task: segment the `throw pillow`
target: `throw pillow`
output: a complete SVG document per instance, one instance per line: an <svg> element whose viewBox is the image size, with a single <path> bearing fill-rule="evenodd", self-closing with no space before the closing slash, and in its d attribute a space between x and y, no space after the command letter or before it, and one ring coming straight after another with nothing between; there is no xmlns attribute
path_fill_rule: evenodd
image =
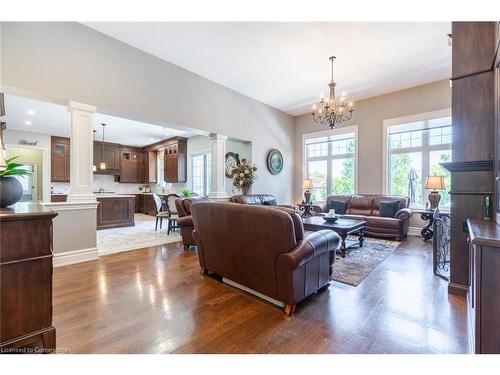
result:
<svg viewBox="0 0 500 375"><path fill-rule="evenodd" d="M394 218L399 209L400 203L399 199L394 201L381 201L379 205L379 216L382 217L387 217Z"/></svg>
<svg viewBox="0 0 500 375"><path fill-rule="evenodd" d="M276 206L277 206L277 204L276 199L271 199L273 200L268 200L263 202L263 205Z"/></svg>
<svg viewBox="0 0 500 375"><path fill-rule="evenodd" d="M328 209L334 209L336 214L339 215L344 215L346 211L348 203L347 201L344 201L330 200L328 205Z"/></svg>

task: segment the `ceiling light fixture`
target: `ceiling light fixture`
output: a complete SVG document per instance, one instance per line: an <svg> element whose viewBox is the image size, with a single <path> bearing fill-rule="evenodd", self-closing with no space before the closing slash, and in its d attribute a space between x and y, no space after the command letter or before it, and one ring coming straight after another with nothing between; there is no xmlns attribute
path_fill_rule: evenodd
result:
<svg viewBox="0 0 500 375"><path fill-rule="evenodd" d="M106 164L104 161L104 148L105 132L105 128L106 124L102 123L101 123L103 131L102 142L102 150L101 157L100 168L101 170L105 170L106 168Z"/></svg>
<svg viewBox="0 0 500 375"><path fill-rule="evenodd" d="M32 122L28 120L29 121L25 121L25 125L30 126L32 125Z"/></svg>
<svg viewBox="0 0 500 375"><path fill-rule="evenodd" d="M34 110L30 109L28 109L27 112L27 114L31 116L35 115L36 112Z"/></svg>
<svg viewBox="0 0 500 375"><path fill-rule="evenodd" d="M333 79L333 63L336 58L334 55L328 59L331 61L331 80L329 84L329 97L327 101L322 94L318 106L313 104L312 111L312 116L314 121L323 125L328 125L330 129L334 129L335 125L339 124L344 121L351 119L353 110L354 111L352 102L346 103L346 95L343 93L338 104L335 94L335 89L336 83Z"/></svg>

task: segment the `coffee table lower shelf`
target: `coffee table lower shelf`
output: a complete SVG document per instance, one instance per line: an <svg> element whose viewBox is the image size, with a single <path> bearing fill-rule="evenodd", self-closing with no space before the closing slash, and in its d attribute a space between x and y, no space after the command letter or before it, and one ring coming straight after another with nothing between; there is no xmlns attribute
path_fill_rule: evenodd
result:
<svg viewBox="0 0 500 375"><path fill-rule="evenodd" d="M322 217L314 216L313 217L303 218L304 230L317 231L324 229L333 230L341 237L341 244L339 249L342 257L345 257L346 251L351 247L357 243L362 248L364 240L364 229L367 222L363 220L347 219L340 218L333 223L325 222ZM355 234L358 233L358 241L347 241L347 236L350 234Z"/></svg>

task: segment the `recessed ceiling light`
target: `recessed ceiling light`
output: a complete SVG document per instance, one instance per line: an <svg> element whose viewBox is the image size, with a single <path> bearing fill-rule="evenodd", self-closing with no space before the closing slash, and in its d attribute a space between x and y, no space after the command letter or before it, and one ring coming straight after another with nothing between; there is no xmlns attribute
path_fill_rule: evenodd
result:
<svg viewBox="0 0 500 375"><path fill-rule="evenodd" d="M34 110L30 109L28 109L27 112L28 115L35 115L36 112Z"/></svg>
<svg viewBox="0 0 500 375"><path fill-rule="evenodd" d="M32 124L32 122L30 121L25 121L25 125L31 126Z"/></svg>

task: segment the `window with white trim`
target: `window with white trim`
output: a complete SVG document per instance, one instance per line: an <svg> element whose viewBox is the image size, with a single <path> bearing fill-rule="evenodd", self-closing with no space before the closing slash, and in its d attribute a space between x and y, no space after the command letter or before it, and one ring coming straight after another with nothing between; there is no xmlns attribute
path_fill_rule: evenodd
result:
<svg viewBox="0 0 500 375"><path fill-rule="evenodd" d="M191 157L192 185L192 191L197 194L203 196L208 196L210 188L211 182L211 153L202 153L204 154L194 155Z"/></svg>
<svg viewBox="0 0 500 375"><path fill-rule="evenodd" d="M325 201L327 196L333 194L351 194L356 192L356 130L352 131L346 131L340 128L340 131L335 131L328 132L328 135L320 136L311 135L306 137L304 141L304 154L305 178L313 179L312 199L315 203Z"/></svg>
<svg viewBox="0 0 500 375"><path fill-rule="evenodd" d="M423 207L427 204L429 191L424 188L426 177L430 175L444 176L446 190L440 192L441 196L440 207L449 207L450 199L448 192L450 188L450 173L438 164L451 161L452 124L450 116L436 118L431 118L426 120L397 124L387 127L387 144L388 150L387 171L387 189L389 194L410 196L412 206Z"/></svg>

